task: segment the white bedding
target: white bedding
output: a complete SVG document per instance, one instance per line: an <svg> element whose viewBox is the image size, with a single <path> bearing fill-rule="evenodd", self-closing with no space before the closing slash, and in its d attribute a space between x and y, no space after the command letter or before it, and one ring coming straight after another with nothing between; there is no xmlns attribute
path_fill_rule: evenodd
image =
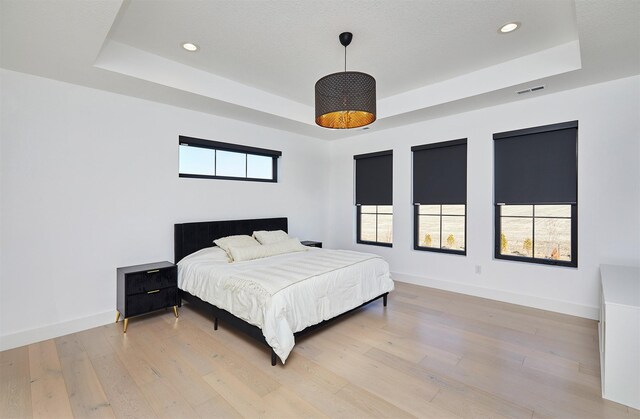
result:
<svg viewBox="0 0 640 419"><path fill-rule="evenodd" d="M178 287L260 328L267 342L284 363L295 343L293 334L308 327L341 314L393 289L394 285L390 277L388 263L377 255L348 251L311 248L307 251L284 254L250 261L229 263L217 253L219 248L204 249L186 257L178 263Z"/></svg>

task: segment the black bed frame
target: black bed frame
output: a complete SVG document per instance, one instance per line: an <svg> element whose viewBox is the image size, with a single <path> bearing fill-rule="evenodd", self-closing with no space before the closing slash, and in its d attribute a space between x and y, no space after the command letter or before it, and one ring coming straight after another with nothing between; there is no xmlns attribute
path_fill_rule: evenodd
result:
<svg viewBox="0 0 640 419"><path fill-rule="evenodd" d="M174 224L174 247L176 263L186 256L201 249L212 246L214 240L225 236L242 234L251 235L253 231L264 230L279 230L288 231L288 223L287 218L268 218L258 219L199 222ZM245 321L224 310L217 307L185 291L180 290L181 298L188 302L192 306L212 314L214 321L214 330L218 329L218 320L225 322L267 346L271 349L271 365L276 365L276 354L269 346L260 328ZM388 293L384 293L361 305L333 318L311 326L293 334L296 338L319 328L334 320L362 307L380 298L384 299L383 304L386 308Z"/></svg>

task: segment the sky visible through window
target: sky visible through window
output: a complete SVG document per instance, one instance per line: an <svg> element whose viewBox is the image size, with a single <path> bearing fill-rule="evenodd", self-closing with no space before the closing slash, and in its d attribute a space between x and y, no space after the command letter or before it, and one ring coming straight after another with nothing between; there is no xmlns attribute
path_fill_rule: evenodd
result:
<svg viewBox="0 0 640 419"><path fill-rule="evenodd" d="M180 145L179 168L179 173L184 174L246 178L263 179L273 179L273 157L227 151L183 145Z"/></svg>

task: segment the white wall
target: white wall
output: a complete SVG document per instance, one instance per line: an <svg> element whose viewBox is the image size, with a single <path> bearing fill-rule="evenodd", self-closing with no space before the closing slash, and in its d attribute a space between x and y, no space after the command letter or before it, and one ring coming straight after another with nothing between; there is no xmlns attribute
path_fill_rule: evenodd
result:
<svg viewBox="0 0 640 419"><path fill-rule="evenodd" d="M0 350L111 322L115 313L115 267L161 260L173 260L173 223L186 221L289 216L291 232L302 239L323 240L327 246L379 253L387 257L396 279L594 318L599 294L599 263L640 264L640 77L625 79L402 127L329 143L285 132L0 69L1 106L0 177ZM576 119L579 124L579 269L561 268L493 260L492 133ZM411 145L468 137L468 253L467 257L412 251ZM178 178L178 134L281 150L280 177L278 184ZM355 208L353 204L353 154L394 148L394 247L390 249L355 244ZM473 273L476 265L483 267L480 275Z"/></svg>
<svg viewBox="0 0 640 419"><path fill-rule="evenodd" d="M328 146L326 142L280 131L119 95L0 69L2 96L0 167L1 196L0 205L0 349L23 344L114 321L116 299L116 267L163 260L173 261L173 224L177 222L288 216L291 233L303 239L325 240L325 214L328 182L321 176L327 166ZM178 178L178 135L183 135L281 150L283 155L279 162L279 183L271 183Z"/></svg>
<svg viewBox="0 0 640 419"><path fill-rule="evenodd" d="M424 122L390 130L375 132L348 140L331 142L330 233L328 246L379 253L389 261L395 279L593 318L597 315L599 292L599 264L606 263L640 265L640 77L634 77ZM578 214L579 222L578 269L506 261L493 259L493 133L561 122L579 119L579 193ZM454 139L468 138L468 196L467 257L413 250L413 212L411 194L411 146ZM394 149L394 247L388 248L355 244L355 212L353 193L353 155L387 149ZM481 274L475 274L475 265L481 265Z"/></svg>

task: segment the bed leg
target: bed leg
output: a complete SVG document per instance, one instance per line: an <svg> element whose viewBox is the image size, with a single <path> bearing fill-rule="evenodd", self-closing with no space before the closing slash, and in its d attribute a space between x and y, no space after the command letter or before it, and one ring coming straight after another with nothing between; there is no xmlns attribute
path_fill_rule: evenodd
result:
<svg viewBox="0 0 640 419"><path fill-rule="evenodd" d="M218 319L216 316L214 319L214 330L218 330Z"/></svg>
<svg viewBox="0 0 640 419"><path fill-rule="evenodd" d="M387 293L383 295L383 306L386 307L387 305L387 303L388 293Z"/></svg>
<svg viewBox="0 0 640 419"><path fill-rule="evenodd" d="M274 366L276 365L276 361L277 361L276 355L273 349L271 349L271 365Z"/></svg>

